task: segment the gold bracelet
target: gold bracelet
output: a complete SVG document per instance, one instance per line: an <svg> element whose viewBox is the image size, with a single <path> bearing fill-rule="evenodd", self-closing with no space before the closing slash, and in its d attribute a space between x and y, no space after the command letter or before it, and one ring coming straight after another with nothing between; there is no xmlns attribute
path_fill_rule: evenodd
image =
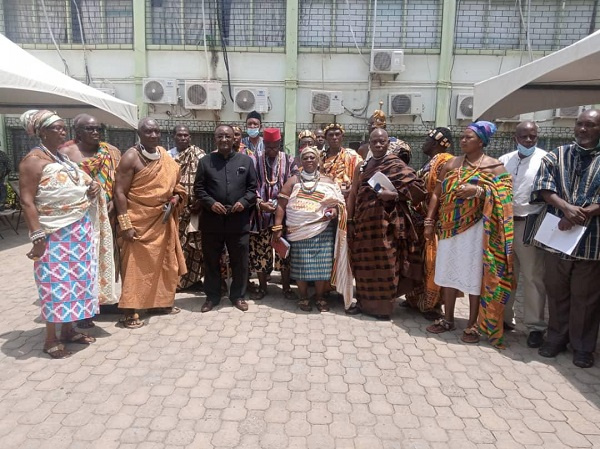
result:
<svg viewBox="0 0 600 449"><path fill-rule="evenodd" d="M275 226L271 226L273 227L271 228L273 232L275 232L283 229L283 225L273 225Z"/></svg>
<svg viewBox="0 0 600 449"><path fill-rule="evenodd" d="M122 214L117 216L120 228L124 231L129 230L133 228L130 218L128 214Z"/></svg>

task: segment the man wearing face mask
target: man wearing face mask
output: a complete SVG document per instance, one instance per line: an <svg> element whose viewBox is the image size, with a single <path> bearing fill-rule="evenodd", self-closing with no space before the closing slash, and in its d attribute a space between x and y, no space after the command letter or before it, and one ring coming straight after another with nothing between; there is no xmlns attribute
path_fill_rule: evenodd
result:
<svg viewBox="0 0 600 449"><path fill-rule="evenodd" d="M499 158L513 178L514 239L513 243L514 257L514 287L509 302L505 305L504 316L505 328L514 328L515 322L514 306L517 282L522 281L524 296L524 322L529 332L527 345L532 348L538 348L542 345L547 324L544 318L544 312L546 300L546 293L543 281L544 271L544 250L524 243L525 232L527 219L532 220L543 210L543 204L529 204L534 180L546 151L536 146L538 139L538 125L531 121L523 121L517 125L514 137L517 150L504 155Z"/></svg>
<svg viewBox="0 0 600 449"><path fill-rule="evenodd" d="M262 118L261 114L256 111L252 111L247 115L246 122L246 131L248 136L241 140L244 146L254 153L262 153L264 150L264 144L263 139L260 135L260 131L262 127Z"/></svg>

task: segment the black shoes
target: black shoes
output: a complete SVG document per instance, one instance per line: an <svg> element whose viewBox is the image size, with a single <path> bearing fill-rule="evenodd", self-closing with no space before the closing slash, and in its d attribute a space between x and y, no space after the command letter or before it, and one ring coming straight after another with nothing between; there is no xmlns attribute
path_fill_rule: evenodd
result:
<svg viewBox="0 0 600 449"><path fill-rule="evenodd" d="M531 331L527 339L527 346L530 348L540 348L544 342L544 332L542 331Z"/></svg>
<svg viewBox="0 0 600 449"><path fill-rule="evenodd" d="M594 357L591 352L581 351L576 351L575 349L573 356L573 364L578 367L583 368L591 368L594 364Z"/></svg>
<svg viewBox="0 0 600 449"><path fill-rule="evenodd" d="M566 350L566 345L557 345L546 342L539 348L538 353L540 356L549 358L556 357L560 353Z"/></svg>

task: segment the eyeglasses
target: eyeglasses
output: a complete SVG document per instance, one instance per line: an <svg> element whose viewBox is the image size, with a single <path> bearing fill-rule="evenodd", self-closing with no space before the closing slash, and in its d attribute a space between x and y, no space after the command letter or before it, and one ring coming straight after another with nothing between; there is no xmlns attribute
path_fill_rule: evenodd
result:
<svg viewBox="0 0 600 449"><path fill-rule="evenodd" d="M51 126L46 129L52 130L58 132L66 131L66 127L64 126L57 125L55 126Z"/></svg>
<svg viewBox="0 0 600 449"><path fill-rule="evenodd" d="M101 131L101 127L97 126L85 126L83 129L87 132L99 132Z"/></svg>

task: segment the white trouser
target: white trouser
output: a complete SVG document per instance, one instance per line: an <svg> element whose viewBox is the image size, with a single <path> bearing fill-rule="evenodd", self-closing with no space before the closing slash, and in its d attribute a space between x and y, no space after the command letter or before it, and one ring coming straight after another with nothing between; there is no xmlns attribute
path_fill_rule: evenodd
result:
<svg viewBox="0 0 600 449"><path fill-rule="evenodd" d="M544 312L546 301L546 292L543 280L544 272L544 250L524 244L523 239L526 221L521 220L514 220L514 232L513 251L515 287L508 302L505 306L504 321L511 324L515 324L514 305L516 294L516 287L519 281L522 282L524 296L523 305L524 312L523 321L529 331L544 331L547 327L547 323L544 318Z"/></svg>

